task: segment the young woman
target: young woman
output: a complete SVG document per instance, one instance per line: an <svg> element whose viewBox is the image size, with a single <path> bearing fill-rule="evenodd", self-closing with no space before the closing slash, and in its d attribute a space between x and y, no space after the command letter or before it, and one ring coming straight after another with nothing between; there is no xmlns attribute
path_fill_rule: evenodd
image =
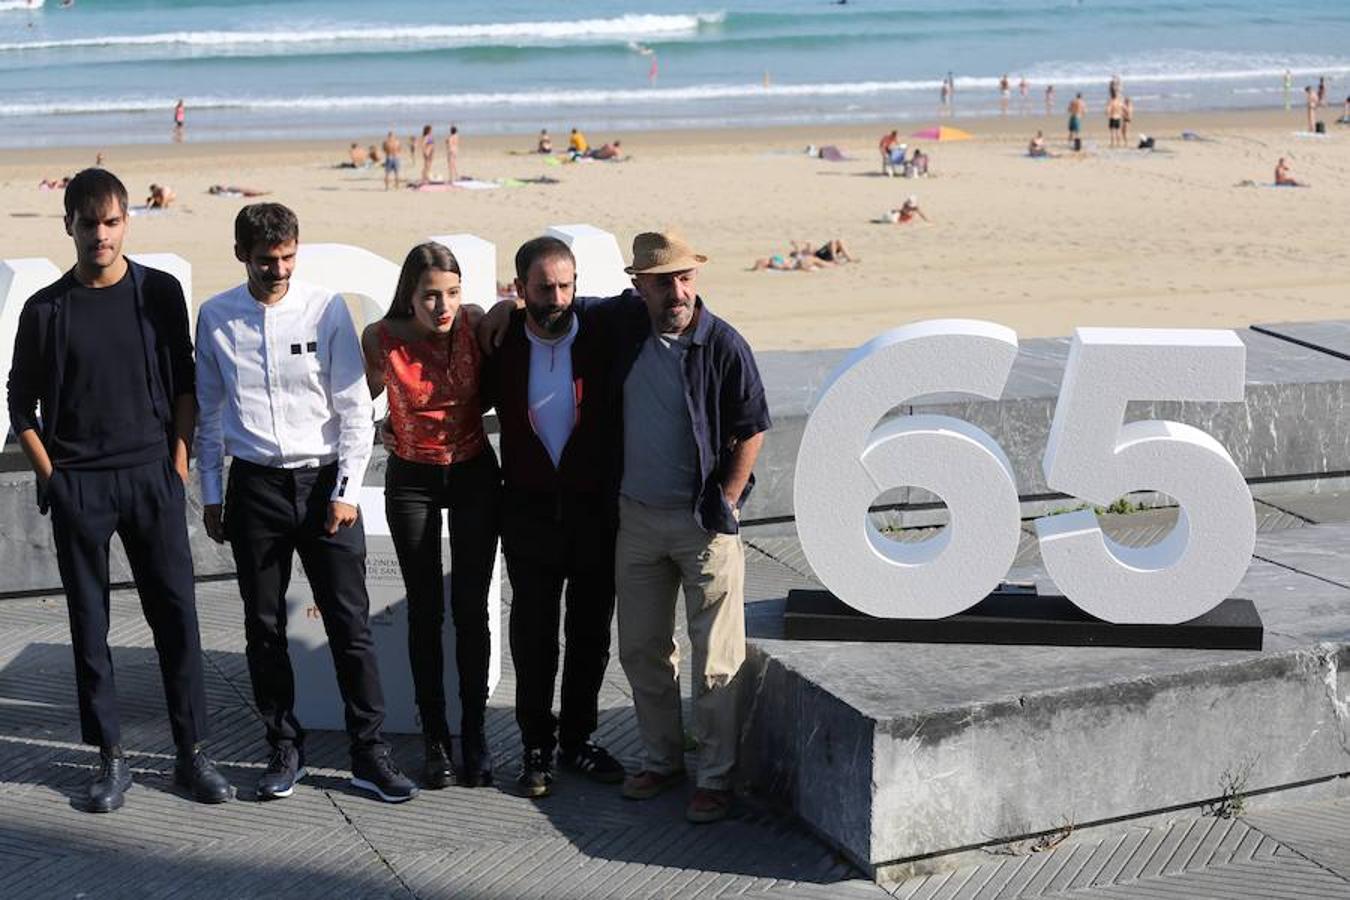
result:
<svg viewBox="0 0 1350 900"><path fill-rule="evenodd" d="M407 591L410 661L426 747L424 784L437 789L453 782L466 786L491 783L491 766L484 735L490 641L487 604L490 581L497 550L500 481L498 463L484 432L479 386L481 355L473 335L479 308L460 305L460 268L453 254L441 244L430 242L413 247L404 261L393 300L385 318L367 327L362 338L368 381L373 397L387 389L389 410L383 436L390 451L385 481L386 514ZM449 509L451 560L451 608L456 638L456 660L462 709L461 728L462 769L453 768L443 686L443 654L441 638L445 612L441 550L441 509Z"/></svg>

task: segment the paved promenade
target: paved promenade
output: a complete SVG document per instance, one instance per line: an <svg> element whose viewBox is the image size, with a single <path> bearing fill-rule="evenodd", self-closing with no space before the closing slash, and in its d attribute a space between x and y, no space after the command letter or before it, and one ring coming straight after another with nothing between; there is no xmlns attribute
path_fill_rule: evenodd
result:
<svg viewBox="0 0 1350 900"><path fill-rule="evenodd" d="M741 797L732 821L706 827L685 824L679 795L642 803L625 802L616 791L561 774L554 797L532 802L509 792L520 752L510 705L514 687L509 656L489 713L489 736L501 787L428 791L403 807L380 804L347 789L345 739L337 733L316 733L309 744L311 775L288 801L260 804L250 794L265 757L261 727L251 706L237 596L232 581L200 585L199 600L213 728L212 751L240 790L234 803L201 807L173 791L172 754L153 649L133 592L114 593L111 636L124 715L124 739L137 781L124 809L108 816L91 816L73 808L97 755L79 742L65 604L60 596L0 600L0 897L133 898L306 897L591 897L903 898L907 900L1046 897L1101 898L1350 898L1350 801L1289 796L1257 799L1228 817L1184 813L969 856L954 870L879 888L762 797ZM749 600L780 599L788 588L807 584L787 538L749 538ZM1325 498L1273 498L1257 507L1263 529L1299 529L1316 541L1315 522L1350 520L1350 500ZM638 753L627 684L615 660L604 685L599 740L630 763ZM1123 518L1114 529L1124 540L1157 530L1165 514ZM395 738L397 757L413 772L420 764L420 739Z"/></svg>

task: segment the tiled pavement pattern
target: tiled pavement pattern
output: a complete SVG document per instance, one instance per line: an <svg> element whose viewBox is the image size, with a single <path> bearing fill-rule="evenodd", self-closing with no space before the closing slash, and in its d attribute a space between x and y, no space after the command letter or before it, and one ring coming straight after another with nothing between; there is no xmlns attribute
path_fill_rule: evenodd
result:
<svg viewBox="0 0 1350 900"><path fill-rule="evenodd" d="M1074 835L1046 853L1015 847L951 871L881 888L869 882L764 798L742 797L732 821L712 826L687 825L679 792L645 803L624 802L616 791L561 774L556 795L536 803L509 793L519 753L510 704L514 686L509 657L490 709L489 736L501 787L425 792L411 804L391 807L354 794L345 786L346 744L339 733L315 733L308 744L311 775L288 800L260 805L250 795L264 755L243 658L237 594L230 583L201 584L199 600L214 737L210 748L241 791L236 801L217 808L194 805L171 788L172 755L153 650L133 593L114 594L112 635L125 735L137 781L123 811L94 817L74 808L95 757L79 743L65 610L61 597L0 600L0 898L55 897L503 897L727 897L811 900L896 896L912 900L971 898L1350 897L1350 801L1261 810L1237 819L1181 817L1163 826L1121 826L1119 833ZM748 599L781 598L790 587L810 585L809 570L792 540L748 538ZM615 660L604 685L599 740L631 763L638 753L627 686ZM1262 529L1299 526L1343 514L1350 503L1258 502ZM1166 513L1149 513L1112 523L1118 539L1147 541L1146 530L1166 527ZM420 764L420 741L398 737L397 755L411 771Z"/></svg>

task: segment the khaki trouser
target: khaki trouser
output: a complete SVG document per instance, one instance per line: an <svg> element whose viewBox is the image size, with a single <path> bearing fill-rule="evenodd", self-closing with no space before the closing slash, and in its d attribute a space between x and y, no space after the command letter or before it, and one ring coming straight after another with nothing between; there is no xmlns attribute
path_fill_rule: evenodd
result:
<svg viewBox="0 0 1350 900"><path fill-rule="evenodd" d="M658 509L621 496L619 529L616 548L616 579L620 662L631 684L644 755L644 769L665 774L683 769L683 734L678 649L674 636L677 589L683 586L692 656L694 733L699 745L698 787L727 790L735 762L738 729L734 680L745 658L744 593L744 555L739 536L710 533L699 527L688 509Z"/></svg>

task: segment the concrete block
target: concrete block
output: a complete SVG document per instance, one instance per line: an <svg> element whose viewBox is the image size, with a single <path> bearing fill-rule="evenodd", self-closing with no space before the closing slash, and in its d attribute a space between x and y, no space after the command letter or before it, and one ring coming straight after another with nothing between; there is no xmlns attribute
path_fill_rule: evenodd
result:
<svg viewBox="0 0 1350 900"><path fill-rule="evenodd" d="M455 256L461 270L461 302L473 303L487 310L496 302L497 249L495 244L475 235L464 233L433 236L429 239L447 246Z"/></svg>
<svg viewBox="0 0 1350 900"><path fill-rule="evenodd" d="M757 788L788 804L802 819L875 877L885 877L904 862L1074 825L1078 827L1212 801L1223 793L1226 776L1242 774L1248 791L1275 790L1346 773L1347 691L1350 687L1350 588L1284 567L1308 554L1325 565L1350 538L1350 526L1314 526L1285 533L1266 551L1283 554L1280 565L1256 561L1234 595L1251 598L1267 624L1266 650L1256 652L857 644L753 639L743 682L742 774Z"/></svg>
<svg viewBox="0 0 1350 900"><path fill-rule="evenodd" d="M577 261L577 296L590 297L606 297L618 295L631 286L630 277L623 271L626 265L617 240L613 234L588 224L550 225L544 234L558 238L569 245Z"/></svg>
<svg viewBox="0 0 1350 900"><path fill-rule="evenodd" d="M421 733L408 652L408 617L406 592L384 512L383 487L362 487L360 501L367 542L367 586L370 597L370 621L385 701L385 733ZM342 731L346 726L330 651L321 616L302 568L296 563L287 595L288 641L295 676L297 717L306 728ZM449 609L451 591L449 530L443 519L441 556L445 570L443 581L446 613L442 634L445 661L444 680L448 721L453 731L458 729L460 714L457 671L454 663L455 633ZM499 554L492 578L488 602L490 632L493 637L489 667L489 693L500 682L502 662L501 559Z"/></svg>
<svg viewBox="0 0 1350 900"><path fill-rule="evenodd" d="M19 258L0 260L0 371L7 377L11 367L19 316L28 298L37 291L58 279L62 272L46 258ZM7 404L0 404L0 451L5 447L10 430L10 424Z"/></svg>
<svg viewBox="0 0 1350 900"><path fill-rule="evenodd" d="M190 334L195 335L197 307L193 299L192 264L179 255L171 253L127 253L127 257L143 265L169 273L179 281L183 291L189 315Z"/></svg>

